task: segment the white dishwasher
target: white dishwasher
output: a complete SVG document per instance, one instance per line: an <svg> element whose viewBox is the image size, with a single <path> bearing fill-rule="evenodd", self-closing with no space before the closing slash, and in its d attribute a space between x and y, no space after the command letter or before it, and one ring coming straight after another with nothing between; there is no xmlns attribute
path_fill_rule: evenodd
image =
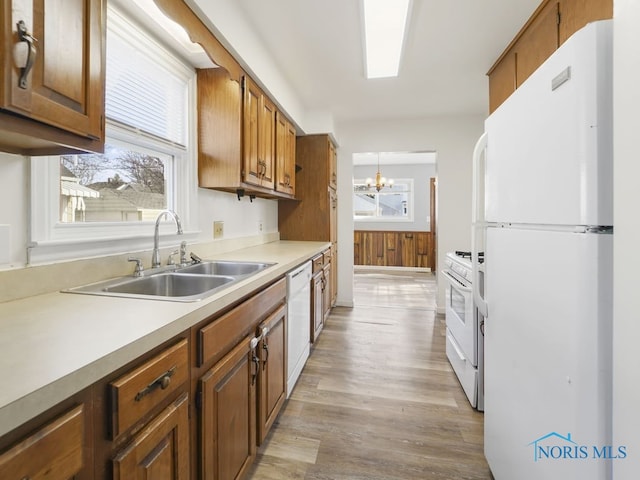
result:
<svg viewBox="0 0 640 480"><path fill-rule="evenodd" d="M287 356L288 360L287 383L287 397L288 399L310 353L310 294L311 290L310 283L312 272L311 262L310 261L287 273Z"/></svg>

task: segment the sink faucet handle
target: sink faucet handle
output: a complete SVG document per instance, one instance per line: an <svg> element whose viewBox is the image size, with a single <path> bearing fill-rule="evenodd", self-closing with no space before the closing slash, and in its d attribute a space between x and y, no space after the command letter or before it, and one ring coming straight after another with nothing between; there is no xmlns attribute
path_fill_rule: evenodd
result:
<svg viewBox="0 0 640 480"><path fill-rule="evenodd" d="M180 264L184 266L190 263L188 259L187 258L187 242L183 240L180 244Z"/></svg>
<svg viewBox="0 0 640 480"><path fill-rule="evenodd" d="M191 260L192 258L193 263L202 263L202 259L197 255L195 253L191 252L190 255Z"/></svg>
<svg viewBox="0 0 640 480"><path fill-rule="evenodd" d="M175 250L169 254L168 258L167 265L175 265L175 263L173 259L173 256L181 252L179 250Z"/></svg>
<svg viewBox="0 0 640 480"><path fill-rule="evenodd" d="M128 260L130 262L136 262L136 264L133 276L137 277L141 277L143 275L144 269L143 265L142 264L142 260L139 258L129 257Z"/></svg>

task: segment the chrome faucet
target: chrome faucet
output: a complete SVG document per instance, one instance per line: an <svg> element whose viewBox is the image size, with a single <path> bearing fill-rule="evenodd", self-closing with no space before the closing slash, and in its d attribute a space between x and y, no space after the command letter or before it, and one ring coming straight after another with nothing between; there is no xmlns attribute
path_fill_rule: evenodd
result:
<svg viewBox="0 0 640 480"><path fill-rule="evenodd" d="M183 232L181 222L179 217L174 211L170 210L163 210L158 216L155 223L154 236L154 246L152 254L152 268L156 268L161 266L161 262L159 248L159 228L160 222L162 218L168 216L172 217L176 224L177 228L177 234L182 236Z"/></svg>

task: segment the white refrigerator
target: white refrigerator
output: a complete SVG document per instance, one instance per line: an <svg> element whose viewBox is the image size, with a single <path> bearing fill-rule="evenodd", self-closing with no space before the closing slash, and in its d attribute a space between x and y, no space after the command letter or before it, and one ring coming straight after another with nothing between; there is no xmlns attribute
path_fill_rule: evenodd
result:
<svg viewBox="0 0 640 480"><path fill-rule="evenodd" d="M473 251L484 247L485 261L481 269L474 263L474 286L484 274L484 297L476 290L476 306L485 316L485 400L484 429L485 455L496 480L605 480L611 478L611 462L625 460L625 446L611 445L613 192L612 187L612 21L591 23L573 35L485 121L485 131L474 151Z"/></svg>

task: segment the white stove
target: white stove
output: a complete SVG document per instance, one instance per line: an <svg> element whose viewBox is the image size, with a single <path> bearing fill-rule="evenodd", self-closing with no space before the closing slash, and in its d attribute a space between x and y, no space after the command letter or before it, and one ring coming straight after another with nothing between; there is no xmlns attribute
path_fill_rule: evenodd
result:
<svg viewBox="0 0 640 480"><path fill-rule="evenodd" d="M475 305L473 298L473 287L482 289L482 285L474 286L472 279L472 265L470 252L447 252L445 259L445 268L441 273L446 282L446 350L447 356L472 406L480 411L484 411L484 334L484 321ZM479 254L480 262L483 262L483 255Z"/></svg>

